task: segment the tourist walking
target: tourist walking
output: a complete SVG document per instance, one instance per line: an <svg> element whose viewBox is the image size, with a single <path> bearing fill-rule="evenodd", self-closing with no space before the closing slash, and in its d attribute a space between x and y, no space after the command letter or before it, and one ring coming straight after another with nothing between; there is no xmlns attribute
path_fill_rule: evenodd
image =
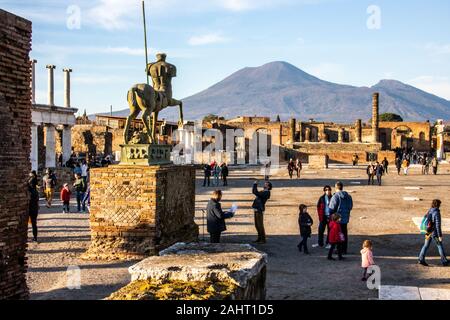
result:
<svg viewBox="0 0 450 320"><path fill-rule="evenodd" d="M409 174L408 173L410 165L410 161L406 158L405 158L402 163L402 167L404 171L404 174L405 176Z"/></svg>
<svg viewBox="0 0 450 320"><path fill-rule="evenodd" d="M57 180L55 175L50 169L46 169L46 173L43 178L43 185L44 193L47 204L46 203L47 208L51 208L53 196L54 192L54 188L56 187Z"/></svg>
<svg viewBox="0 0 450 320"><path fill-rule="evenodd" d="M382 183L382 177L384 173L384 167L378 162L377 161L375 168L375 174L377 178L377 182L380 187Z"/></svg>
<svg viewBox="0 0 450 320"><path fill-rule="evenodd" d="M375 265L374 259L373 256L373 246L372 241L368 240L364 240L362 249L360 253L361 253L362 264L361 265L363 269L363 276L361 280L363 281L367 281L367 276L368 268L374 265Z"/></svg>
<svg viewBox="0 0 450 320"><path fill-rule="evenodd" d="M384 171L386 174L390 174L388 173L389 161L388 162L387 157L385 157L382 162L382 165L384 169Z"/></svg>
<svg viewBox="0 0 450 320"><path fill-rule="evenodd" d="M264 191L258 191L258 181L254 181L252 192L256 197L252 205L254 211L254 215L255 227L259 236L255 242L261 244L266 243L266 237L264 225L264 218L265 206L266 202L270 199L272 187L272 185L268 180L264 184Z"/></svg>
<svg viewBox="0 0 450 320"><path fill-rule="evenodd" d="M82 171L81 166L79 162L77 162L73 170L73 172L75 177L75 179L78 174L81 175L82 175Z"/></svg>
<svg viewBox="0 0 450 320"><path fill-rule="evenodd" d="M299 159L296 160L295 169L297 174L297 178L300 178L301 177L302 165L301 160Z"/></svg>
<svg viewBox="0 0 450 320"><path fill-rule="evenodd" d="M437 175L438 169L438 162L437 157L433 157L433 159L431 163L432 168L434 176L435 175Z"/></svg>
<svg viewBox="0 0 450 320"><path fill-rule="evenodd" d="M91 189L89 181L88 184L86 192L82 201L82 205L87 209L87 212L90 212L90 199Z"/></svg>
<svg viewBox="0 0 450 320"><path fill-rule="evenodd" d="M204 178L203 187L206 187L206 183L209 188L210 186L211 168L209 164L205 164L203 168L204 172Z"/></svg>
<svg viewBox="0 0 450 320"><path fill-rule="evenodd" d="M338 214L333 214L330 218L331 220L329 224L330 232L329 237L330 247L327 258L329 260L336 260L331 256L333 256L333 252L337 249L338 256L339 260L343 260L343 251L344 235L342 231L341 216Z"/></svg>
<svg viewBox="0 0 450 320"><path fill-rule="evenodd" d="M426 215L427 219L427 228L425 238L425 242L423 246L419 255L419 264L424 266L428 266L426 259L426 255L432 241L434 241L438 249L441 258L441 262L443 266L448 266L448 261L444 250L443 243L442 223L440 210L441 202L438 198L432 201L431 208Z"/></svg>
<svg viewBox="0 0 450 320"><path fill-rule="evenodd" d="M60 192L60 199L63 203L63 213L70 213L70 206L71 192L69 188L69 184L67 183L66 182Z"/></svg>
<svg viewBox="0 0 450 320"><path fill-rule="evenodd" d="M425 175L427 170L426 165L427 164L426 157L424 156L420 159L420 163L422 167L422 175Z"/></svg>
<svg viewBox="0 0 450 320"><path fill-rule="evenodd" d="M82 207L82 203L86 190L86 185L82 176L78 174L76 178L76 180L73 186L74 186L76 193L77 207L78 213L85 212L85 208L86 209L84 205Z"/></svg>
<svg viewBox="0 0 450 320"><path fill-rule="evenodd" d="M342 253L347 255L348 243L348 224L350 220L351 212L353 208L353 202L352 198L348 193L344 191L344 187L342 182L337 182L335 186L336 192L333 196L330 202L329 208L331 214L337 213L341 218L340 222L341 226L341 230L344 236L344 240L342 246Z"/></svg>
<svg viewBox="0 0 450 320"><path fill-rule="evenodd" d="M312 232L313 219L312 218L307 211L307 206L303 204L299 204L299 216L298 220L300 233L301 241L297 246L299 251L304 253L305 254L309 254L309 252L307 244L308 240L311 236Z"/></svg>
<svg viewBox="0 0 450 320"><path fill-rule="evenodd" d="M218 187L219 185L221 172L221 168L217 163L212 169L213 174L214 178L214 186Z"/></svg>
<svg viewBox="0 0 450 320"><path fill-rule="evenodd" d="M229 174L229 169L226 163L223 163L221 166L221 173L223 184L223 186L228 186L227 178Z"/></svg>
<svg viewBox="0 0 450 320"><path fill-rule="evenodd" d="M38 215L39 211L39 193L37 187L37 176L36 171L30 172L30 177L28 181L29 201L28 211L32 226L32 231L33 237L32 241L37 242L38 231L37 222Z"/></svg>
<svg viewBox="0 0 450 320"><path fill-rule="evenodd" d="M323 189L324 193L319 199L317 205L317 209L319 221L318 232L318 246L323 247L324 245L324 237L325 229L327 229L326 245L330 244L329 243L329 229L330 213L329 204L331 200L332 196L332 188L329 186L325 186Z"/></svg>
<svg viewBox="0 0 450 320"><path fill-rule="evenodd" d="M402 162L400 158L401 157L397 157L395 161L395 165L397 169L398 175L400 175L401 170L402 166Z"/></svg>
<svg viewBox="0 0 450 320"><path fill-rule="evenodd" d="M226 227L225 220L233 217L235 215L231 212L225 212L222 210L220 202L222 198L222 190L215 190L212 195L212 196L207 205L207 230L210 235L210 243L220 243L221 233L226 231Z"/></svg>
<svg viewBox="0 0 450 320"><path fill-rule="evenodd" d="M370 163L367 168L366 171L368 178L368 185L374 185L375 168L373 164L371 163Z"/></svg>
<svg viewBox="0 0 450 320"><path fill-rule="evenodd" d="M288 173L291 180L293 177L293 173L295 169L295 164L293 160L294 159L290 159L289 163L288 164Z"/></svg>
<svg viewBox="0 0 450 320"><path fill-rule="evenodd" d="M86 160L84 160L82 161L81 170L81 176L84 181L85 185L87 184L88 178L88 174L89 168L87 163Z"/></svg>

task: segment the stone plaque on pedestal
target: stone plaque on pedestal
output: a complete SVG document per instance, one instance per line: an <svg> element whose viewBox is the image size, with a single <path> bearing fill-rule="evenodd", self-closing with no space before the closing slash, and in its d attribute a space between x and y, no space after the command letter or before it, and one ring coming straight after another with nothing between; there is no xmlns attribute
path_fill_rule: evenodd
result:
<svg viewBox="0 0 450 320"><path fill-rule="evenodd" d="M133 144L131 145L121 145L121 165L156 165L171 164L170 158L171 150L171 145L144 144Z"/></svg>
<svg viewBox="0 0 450 320"><path fill-rule="evenodd" d="M158 165L126 165L122 164L103 168L91 169L91 210L90 214L91 242L90 248L84 255L84 259L123 260L138 259L157 254L162 250L178 242L189 242L198 240L198 226L194 223L195 209L195 170L194 166Z"/></svg>

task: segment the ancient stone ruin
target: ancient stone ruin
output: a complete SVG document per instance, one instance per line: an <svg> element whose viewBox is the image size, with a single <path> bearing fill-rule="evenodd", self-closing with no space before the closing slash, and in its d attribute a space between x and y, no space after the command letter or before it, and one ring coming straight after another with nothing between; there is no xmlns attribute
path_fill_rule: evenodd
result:
<svg viewBox="0 0 450 320"><path fill-rule="evenodd" d="M26 260L28 207L27 178L31 167L29 158L31 138L31 91L30 86L31 64L29 58L31 47L32 26L30 22L0 9L0 134L2 138L0 142L0 176L3 182L0 186L0 297L7 299L24 299L28 297L28 292L25 275L27 268Z"/></svg>

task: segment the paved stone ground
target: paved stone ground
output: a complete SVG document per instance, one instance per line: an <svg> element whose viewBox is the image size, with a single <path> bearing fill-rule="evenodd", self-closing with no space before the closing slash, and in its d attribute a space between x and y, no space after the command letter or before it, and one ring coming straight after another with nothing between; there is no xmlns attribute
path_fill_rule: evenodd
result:
<svg viewBox="0 0 450 320"><path fill-rule="evenodd" d="M437 197L443 201L442 213L444 218L450 218L450 203L447 196L450 190L450 166L442 166L440 176L421 176L419 168L414 168L407 177L392 174L387 176L382 187L366 185L365 167L340 166L325 170L306 171L301 180L290 180L284 169L272 179L274 186L272 198L268 203L265 221L268 243L257 248L268 253L269 259L267 282L269 299L373 299L378 297L378 291L371 291L360 281L361 273L359 250L364 239L373 239L376 263L381 267L383 285L407 286L450 289L450 268L440 268L436 248L431 248L429 261L432 265L429 269L416 265L417 256L423 241L412 218L423 216L433 199ZM104 263L82 262L79 257L89 244L88 214L61 214L62 209L59 202L50 210L44 206L39 217L40 243L30 243L28 257L29 268L28 279L32 299L102 299L128 282L130 278L126 268L134 263ZM299 203L307 204L316 223L311 244L316 242L317 217L315 206L325 184L333 184L337 180L342 180L354 198L355 207L349 227L350 237L349 255L346 261L330 262L326 260L326 249L312 248L312 255L306 256L298 252L296 246L299 240L297 220ZM234 243L248 243L256 239L251 206L252 200L251 189L254 179L262 179L260 170L246 169L232 171L228 187L222 188L224 192L223 207L228 209L234 202L240 206L235 218L228 221L228 230L223 235L223 242ZM197 220L202 238L202 211L214 187L202 188L200 176L197 182ZM66 267L77 264L81 269L81 290L67 290ZM423 200L418 202L403 201L403 197L417 197ZM450 253L450 242L445 238L445 247ZM418 190L406 190L405 187L423 187Z"/></svg>

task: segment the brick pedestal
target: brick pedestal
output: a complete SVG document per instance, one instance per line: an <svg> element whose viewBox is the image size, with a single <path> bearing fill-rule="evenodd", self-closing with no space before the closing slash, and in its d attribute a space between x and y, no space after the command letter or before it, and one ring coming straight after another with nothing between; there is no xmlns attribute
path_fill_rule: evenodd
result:
<svg viewBox="0 0 450 320"><path fill-rule="evenodd" d="M106 168L92 169L91 174L91 214L90 218L91 232L91 244L88 252L84 254L84 259L104 259L108 260L119 259L123 260L136 259L158 254L160 250L167 248L177 242L188 242L198 240L198 226L194 223L195 205L195 167L170 165L162 166L134 166L118 165Z"/></svg>

